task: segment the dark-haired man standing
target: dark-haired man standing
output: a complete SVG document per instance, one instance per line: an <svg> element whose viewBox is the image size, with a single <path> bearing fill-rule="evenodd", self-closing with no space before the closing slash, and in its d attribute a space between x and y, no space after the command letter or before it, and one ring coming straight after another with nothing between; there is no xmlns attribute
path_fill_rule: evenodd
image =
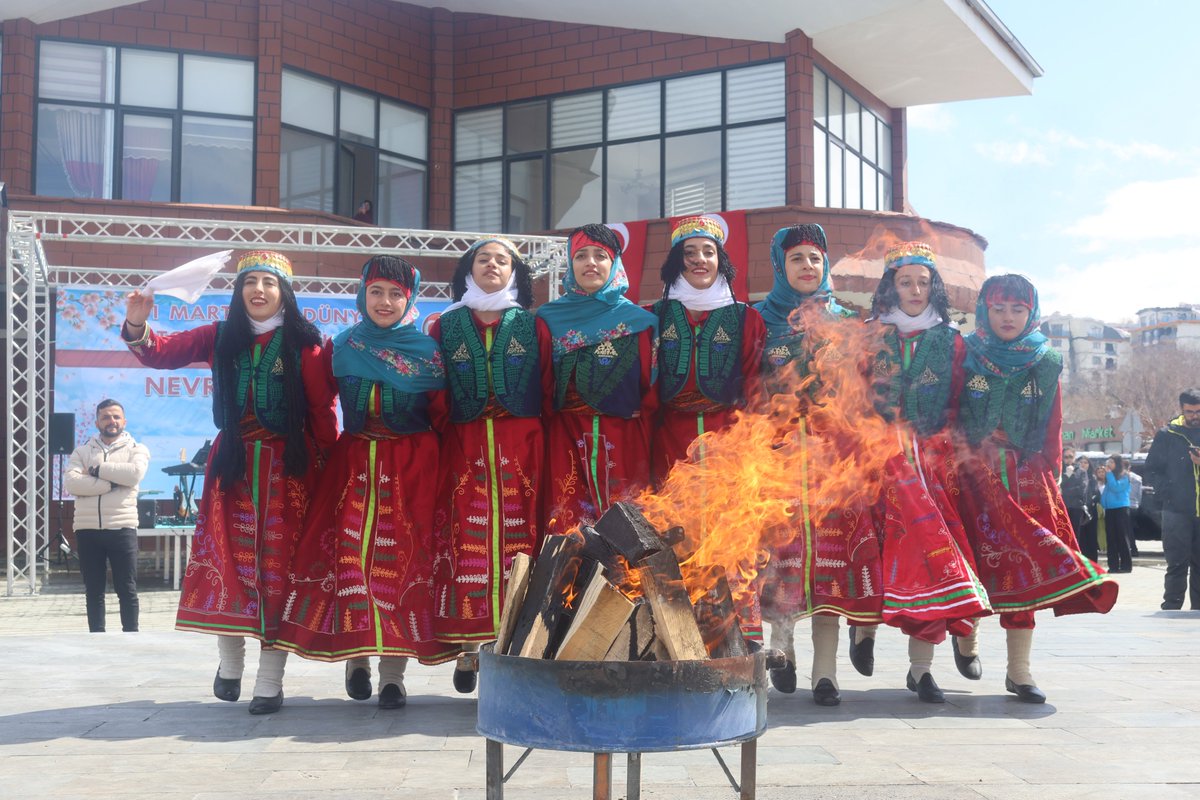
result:
<svg viewBox="0 0 1200 800"><path fill-rule="evenodd" d="M106 399L99 404L96 411L98 434L76 449L70 457L65 477L65 487L75 498L74 524L82 576L84 580L89 631L105 632L105 595L107 566L111 564L114 588L119 600L122 631L137 632L139 609L136 582L138 513L137 508L138 486L147 471L150 456L147 447L137 443L126 431L124 409L117 400Z"/></svg>
<svg viewBox="0 0 1200 800"><path fill-rule="evenodd" d="M1181 609L1187 591L1191 609L1200 611L1200 387L1183 391L1179 397L1181 414L1156 433L1145 463L1146 480L1154 488L1162 506L1162 539L1167 568L1164 580L1164 597L1161 608L1165 610Z"/></svg>

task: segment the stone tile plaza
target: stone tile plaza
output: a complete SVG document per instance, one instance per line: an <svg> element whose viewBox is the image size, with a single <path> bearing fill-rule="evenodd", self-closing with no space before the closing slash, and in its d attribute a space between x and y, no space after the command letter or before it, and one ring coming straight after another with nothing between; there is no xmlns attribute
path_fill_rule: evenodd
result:
<svg viewBox="0 0 1200 800"><path fill-rule="evenodd" d="M453 692L450 666L409 669L407 708L393 712L345 698L341 666L289 659L284 709L271 717L250 717L246 702L222 703L210 694L215 647L211 637L172 631L178 592L160 590L154 578L142 580L141 633L87 634L82 592L62 585L34 597L0 597L0 798L247 799L275 798L468 800L485 797L484 739L475 732L476 699ZM768 729L758 743L758 798L1059 800L1067 798L1154 799L1200 797L1200 762L1194 755L1200 724L1200 612L1159 610L1164 566L1154 542L1145 542L1132 574L1120 576L1121 598L1109 614L1056 618L1039 614L1032 669L1049 698L1045 706L1021 704L1003 691L1004 638L994 620L985 621L982 640L983 679L976 683L958 676L946 647L938 648L933 671L948 697L945 706L924 705L904 689L905 639L894 630L880 630L873 677L859 676L840 652L841 707L818 708L804 687L792 696L769 692ZM643 798L736 798L713 754L699 750L642 756ZM507 799L567 800L591 796L592 764L589 754L535 751L504 786ZM625 797L624 759L614 759L614 797ZM807 624L801 623L797 635L802 673L806 672ZM737 747L721 751L736 773ZM506 765L514 764L521 750L507 746Z"/></svg>

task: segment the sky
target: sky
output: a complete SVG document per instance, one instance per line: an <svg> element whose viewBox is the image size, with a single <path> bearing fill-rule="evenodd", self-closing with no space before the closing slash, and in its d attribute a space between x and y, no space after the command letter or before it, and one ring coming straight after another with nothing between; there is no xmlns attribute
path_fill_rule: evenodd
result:
<svg viewBox="0 0 1200 800"><path fill-rule="evenodd" d="M988 275L1018 271L1031 277L1039 290L1042 315L1058 312L1115 322L1134 321L1139 308L1200 302L1200 37L1200 2L1182 0L986 0L1044 70L1044 76L1033 81L1033 95L915 107L908 109L909 202L919 216L967 227L989 240L985 258Z"/></svg>

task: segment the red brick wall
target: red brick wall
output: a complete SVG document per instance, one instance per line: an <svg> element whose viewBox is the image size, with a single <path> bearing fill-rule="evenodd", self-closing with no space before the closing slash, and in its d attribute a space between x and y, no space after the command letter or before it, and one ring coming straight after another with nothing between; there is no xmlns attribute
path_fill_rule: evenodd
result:
<svg viewBox="0 0 1200 800"><path fill-rule="evenodd" d="M9 192L32 192L36 87L35 78L36 59L34 41L34 26L27 20L11 20L3 25L3 57L0 63L0 181L7 183Z"/></svg>
<svg viewBox="0 0 1200 800"><path fill-rule="evenodd" d="M471 14L454 15L455 41L454 80L455 108L465 108L663 77L783 57L787 54L786 45L675 34Z"/></svg>

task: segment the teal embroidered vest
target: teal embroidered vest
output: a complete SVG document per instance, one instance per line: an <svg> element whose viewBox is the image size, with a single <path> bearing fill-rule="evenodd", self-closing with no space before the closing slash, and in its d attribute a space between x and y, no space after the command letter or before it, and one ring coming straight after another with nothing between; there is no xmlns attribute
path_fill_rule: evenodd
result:
<svg viewBox="0 0 1200 800"><path fill-rule="evenodd" d="M894 419L897 411L913 425L919 435L926 436L941 430L947 423L952 388L954 348L957 331L946 325L939 325L923 332L917 339L915 351L907 368L903 365L902 342L893 326L884 336L888 349L881 353L876 363L876 372L878 399L877 407L886 418Z"/></svg>
<svg viewBox="0 0 1200 800"><path fill-rule="evenodd" d="M215 359L213 370L213 416L215 427L223 430L229 427L236 427L247 409L247 404L252 396L254 416L264 429L284 436L287 432L287 417L282 349L284 336L282 328L277 328L268 343L263 347L256 365L253 359L253 345L243 350L237 360L233 397L225 397L222 388L222 377ZM225 323L218 321L214 352L225 329Z"/></svg>
<svg viewBox="0 0 1200 800"><path fill-rule="evenodd" d="M960 421L970 443L976 446L995 430L1001 429L1012 446L1024 452L1037 453L1043 449L1050 413L1058 391L1058 382L1062 367L1061 354L1051 349L1033 368L1017 373L1007 379L996 376L968 373L960 399Z"/></svg>
<svg viewBox="0 0 1200 800"><path fill-rule="evenodd" d="M501 405L514 416L533 417L540 415L542 401L539 352L534 315L517 307L505 311L496 327L490 353L486 349L469 308L461 307L441 316L440 321L442 354L446 368L450 393L450 414L452 422L461 423L476 419L488 405L489 387Z"/></svg>
<svg viewBox="0 0 1200 800"><path fill-rule="evenodd" d="M666 402L677 396L687 382L695 352L696 384L700 392L708 399L724 405L734 405L742 399L743 385L740 356L746 305L738 303L711 310L697 333L689 322L685 307L678 301L668 300L664 309L661 300L652 309L660 319L659 368L659 390L661 399Z"/></svg>
<svg viewBox="0 0 1200 800"><path fill-rule="evenodd" d="M573 377L578 394L587 404L602 414L631 419L641 407L641 367L639 355L639 335L628 335L571 351L565 354L556 365L556 383L555 406L561 409L564 405L568 388Z"/></svg>
<svg viewBox="0 0 1200 800"><path fill-rule="evenodd" d="M423 392L413 393L401 392L388 385L375 383L357 376L340 376L338 380L344 431L351 434L361 432L365 427L369 414L369 404L372 388L378 385L380 393L380 417L388 429L402 435L418 433L431 429L428 395Z"/></svg>

